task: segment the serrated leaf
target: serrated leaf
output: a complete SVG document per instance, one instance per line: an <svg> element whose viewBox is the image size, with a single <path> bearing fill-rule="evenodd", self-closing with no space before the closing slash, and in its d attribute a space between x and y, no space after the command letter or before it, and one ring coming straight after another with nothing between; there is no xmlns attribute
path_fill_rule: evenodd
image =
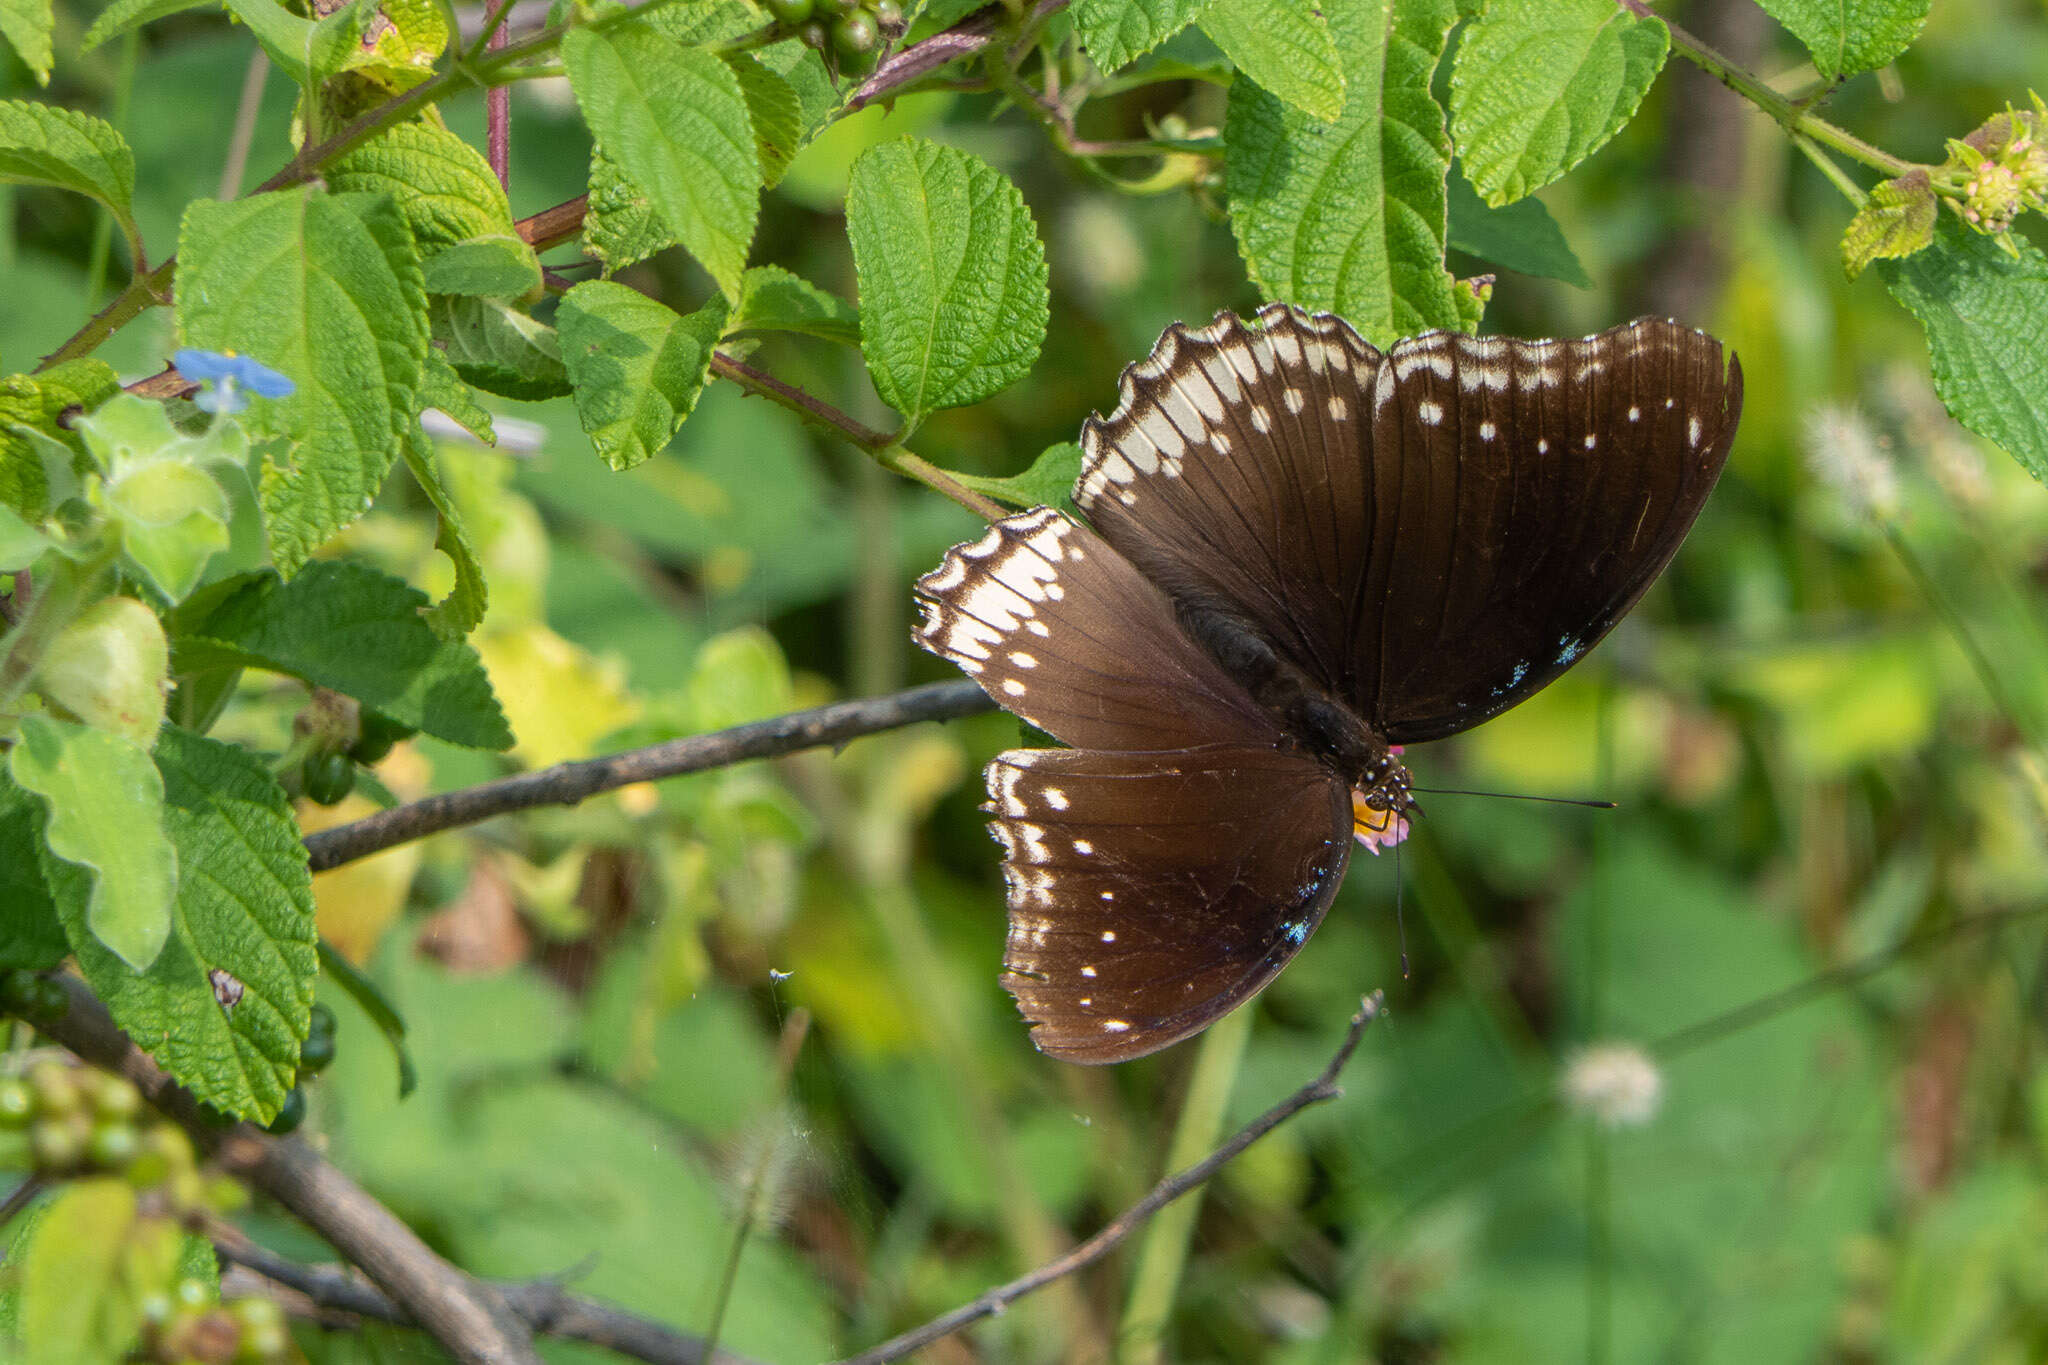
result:
<svg viewBox="0 0 2048 1365"><path fill-rule="evenodd" d="M1076 0L1070 9L1077 34L1097 67L1106 73L1124 66L1184 28L1202 8L1206 0Z"/></svg>
<svg viewBox="0 0 2048 1365"><path fill-rule="evenodd" d="M1875 185L1867 202L1846 227L1841 243L1845 273L1853 280L1874 260L1910 256L1932 243L1938 203L1926 168Z"/></svg>
<svg viewBox="0 0 2048 1365"><path fill-rule="evenodd" d="M628 469L662 450L691 413L706 381L713 348L723 330L728 308L721 297L685 317L630 288L608 281L588 281L573 287L563 299L557 317L564 362L572 381L579 419L601 457L615 469Z"/></svg>
<svg viewBox="0 0 2048 1365"><path fill-rule="evenodd" d="M0 573L13 573L30 566L55 544L50 538L26 522L9 506L0 501Z"/></svg>
<svg viewBox="0 0 2048 1365"><path fill-rule="evenodd" d="M932 410L980 401L1024 376L1038 357L1048 319L1047 267L1035 224L1015 184L970 153L908 137L873 147L854 162L847 200L848 231L859 281L861 346L879 394L914 426Z"/></svg>
<svg viewBox="0 0 2048 1365"><path fill-rule="evenodd" d="M438 409L487 446L496 444L491 413L481 405L439 347L429 347L421 397L423 406Z"/></svg>
<svg viewBox="0 0 2048 1365"><path fill-rule="evenodd" d="M1496 206L1519 198L1559 177L1600 147L1629 121L1669 53L1669 31L1659 18L1639 18L1608 0L1496 0L1464 32L1453 66L1449 95L1453 133L1465 172L1487 202Z"/></svg>
<svg viewBox="0 0 2048 1365"><path fill-rule="evenodd" d="M166 831L163 783L147 752L133 740L81 724L31 714L23 718L8 761L15 784L39 797L44 804L45 877L57 894L59 913L76 924L71 933L74 949L84 936L112 951L129 972L145 972L158 957L168 936L180 875L178 859Z"/></svg>
<svg viewBox="0 0 2048 1365"><path fill-rule="evenodd" d="M556 331L502 300L459 296L438 296L430 299L429 312L435 346L462 380L489 393L532 402L568 394L571 388L560 357Z"/></svg>
<svg viewBox="0 0 2048 1365"><path fill-rule="evenodd" d="M139 242L131 214L136 170L132 152L117 130L99 119L56 106L22 101L0 101L0 182L46 185L90 196L108 207L133 245Z"/></svg>
<svg viewBox="0 0 2048 1365"><path fill-rule="evenodd" d="M626 177L646 195L655 213L712 276L729 298L736 300L757 217L762 170L739 77L718 56L699 48L686 48L645 29L624 25L606 33L578 27L565 36L561 50L576 96L595 137Z"/></svg>
<svg viewBox="0 0 2048 1365"><path fill-rule="evenodd" d="M1315 0L1212 0L1200 11L1199 26L1246 77L1285 102L1318 119L1335 119L1343 110L1346 82L1333 34Z"/></svg>
<svg viewBox="0 0 2048 1365"><path fill-rule="evenodd" d="M447 596L427 611L424 618L431 629L444 640L460 640L482 621L489 601L482 565L468 536L458 508L441 479L430 444L418 436L406 443L405 457L409 470L437 513L436 547L450 560L456 581Z"/></svg>
<svg viewBox="0 0 2048 1365"><path fill-rule="evenodd" d="M1915 40L1929 13L1930 0L1758 0L1759 6L1790 30L1812 53L1816 70L1826 79L1877 69L1891 62Z"/></svg>
<svg viewBox="0 0 2048 1365"><path fill-rule="evenodd" d="M1593 284L1542 201L1529 197L1498 208L1485 204L1462 175L1454 172L1447 178L1448 245L1495 266L1527 275L1559 280L1583 289Z"/></svg>
<svg viewBox="0 0 2048 1365"><path fill-rule="evenodd" d="M534 250L515 234L505 233L448 245L423 261L423 282L430 294L456 294L516 300L536 293L541 285L541 269Z"/></svg>
<svg viewBox="0 0 2048 1365"><path fill-rule="evenodd" d="M859 345L859 322L857 310L843 300L779 266L752 267L745 275L741 305L727 327L728 332L755 331L788 331L850 345Z"/></svg>
<svg viewBox="0 0 2048 1365"><path fill-rule="evenodd" d="M18 58L35 76L39 85L47 86L54 61L53 41L54 17L52 0L0 0L0 38L13 48Z"/></svg>
<svg viewBox="0 0 2048 1365"><path fill-rule="evenodd" d="M584 230L586 247L601 261L609 275L678 243L678 239L659 216L648 196L629 180L619 166L606 155L601 144L593 144Z"/></svg>
<svg viewBox="0 0 2048 1365"><path fill-rule="evenodd" d="M475 650L463 642L439 638L421 617L428 597L403 581L358 564L317 561L287 583L271 573L252 574L217 597L173 618L175 671L235 664L288 674L346 694L390 718L455 744L502 751L513 741Z"/></svg>
<svg viewBox="0 0 2048 1365"><path fill-rule="evenodd" d="M726 52L722 56L734 72L747 105L764 187L772 188L779 182L802 142L803 115L800 97L790 84L748 52Z"/></svg>
<svg viewBox="0 0 2048 1365"><path fill-rule="evenodd" d="M1900 261L1879 261L1878 267L1895 299L1916 316L1926 330L1936 390L1950 414L1972 430L1998 443L2038 480L2048 483L2048 358L2040 343L2048 333L2048 258L2028 242L2017 242L2016 256L1947 215L1941 216L1932 246Z"/></svg>
<svg viewBox="0 0 2048 1365"><path fill-rule="evenodd" d="M396 93L413 88L432 75L436 63L448 47L455 19L443 0L373 0L372 19L361 42L349 53L343 69L363 78L386 92Z"/></svg>
<svg viewBox="0 0 2048 1365"><path fill-rule="evenodd" d="M1225 136L1226 175L1233 229L1249 272L1267 297L1342 314L1369 339L1382 346L1419 331L1462 324L1450 274L1443 267L1449 142L1429 84L1456 12L1449 0L1406 0L1398 5L1331 6L1328 12L1348 81L1345 108L1336 120L1319 122L1248 82L1232 86Z"/></svg>
<svg viewBox="0 0 2048 1365"><path fill-rule="evenodd" d="M68 1183L36 1223L19 1268L21 1279L18 1326L22 1359L45 1365L98 1365L122 1359L136 1343L141 1326L140 1305L118 1292L123 1252L136 1225L136 1191L125 1181L112 1176Z"/></svg>
<svg viewBox="0 0 2048 1365"><path fill-rule="evenodd" d="M709 45L740 37L763 27L769 18L758 6L745 0L693 0L685 4L656 6L646 14L643 21L651 28L684 45Z"/></svg>
<svg viewBox="0 0 2048 1365"><path fill-rule="evenodd" d="M481 151L443 127L415 122L393 125L337 161L323 175L335 192L388 193L397 202L423 255L470 239L517 235L506 193Z"/></svg>
<svg viewBox="0 0 2048 1365"><path fill-rule="evenodd" d="M292 573L324 542L366 510L416 421L428 338L425 292L417 252L405 220L389 196L331 195L304 187L224 204L200 201L188 207L182 224L177 316L183 344L250 356L294 379L296 390L290 397L254 403L241 417L254 439L280 435L296 445L287 458L267 458L260 485L271 556L283 572Z"/></svg>
<svg viewBox="0 0 2048 1365"><path fill-rule="evenodd" d="M114 0L97 17L88 29L81 42L81 53L89 53L106 41L154 21L186 10L210 6L213 0Z"/></svg>
<svg viewBox="0 0 2048 1365"><path fill-rule="evenodd" d="M1071 510L1073 487L1078 476L1083 453L1078 443L1062 442L1047 447L1022 474L999 478L977 476L951 471L953 477L969 488L1018 507L1051 506Z"/></svg>
<svg viewBox="0 0 2048 1365"><path fill-rule="evenodd" d="M35 375L13 375L0 380L0 501L23 515L30 523L41 522L54 503L74 493L70 453L79 438L61 428L58 421L67 408L93 409L121 390L117 375L102 361L89 358L65 362ZM64 441L65 457L53 471L61 488L52 489L52 471L46 464L46 454L54 459L51 441ZM11 428L17 423L50 439L40 441Z"/></svg>
<svg viewBox="0 0 2048 1365"><path fill-rule="evenodd" d="M305 89L345 69L361 47L367 23L377 13L371 0L353 0L316 21L296 15L274 0L222 0L229 12L244 24L266 54L295 83Z"/></svg>
<svg viewBox="0 0 2048 1365"><path fill-rule="evenodd" d="M66 925L80 971L124 1031L199 1098L225 1113L265 1123L275 1115L295 1077L299 1045L307 1034L317 962L314 910L307 856L285 794L263 764L241 749L168 726L154 755L163 780L166 825L182 869L170 937L147 973L132 973L68 915ZM63 885L53 876L62 909Z"/></svg>
<svg viewBox="0 0 2048 1365"><path fill-rule="evenodd" d="M57 966L70 952L41 865L44 816L40 799L14 782L5 764L0 766L0 970L19 969L42 970Z"/></svg>

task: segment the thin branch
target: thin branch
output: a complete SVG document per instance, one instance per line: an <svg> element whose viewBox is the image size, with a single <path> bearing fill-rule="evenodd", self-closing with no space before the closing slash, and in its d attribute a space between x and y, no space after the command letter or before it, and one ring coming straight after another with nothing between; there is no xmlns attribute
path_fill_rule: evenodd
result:
<svg viewBox="0 0 2048 1365"><path fill-rule="evenodd" d="M1063 1255L927 1323L846 1360L840 1365L879 1365L898 1360L980 1320L1002 1312L1012 1302L1097 1261L1167 1205L1210 1178L1253 1143L1309 1106L1338 1097L1342 1092L1335 1082L1368 1028L1384 1010L1383 992L1375 991L1364 998L1336 1052L1320 1074L1243 1127L1225 1143L1195 1165L1161 1180L1149 1193L1083 1243Z"/></svg>
<svg viewBox="0 0 2048 1365"><path fill-rule="evenodd" d="M593 795L642 781L656 780L826 745L838 746L859 737L923 721L944 721L988 710L994 705L975 683L960 681L926 685L891 695L833 704L703 735L691 736L599 758L566 763L434 796L307 836L312 871L324 871L408 841L509 813L553 805L573 805Z"/></svg>
<svg viewBox="0 0 2048 1365"><path fill-rule="evenodd" d="M869 427L801 389L792 386L721 352L713 352L711 371L736 384L748 392L775 402L811 422L871 453L888 448L895 443L896 436Z"/></svg>
<svg viewBox="0 0 2048 1365"><path fill-rule="evenodd" d="M952 63L977 54L992 43L1010 17L1001 3L991 3L960 20L949 28L889 55L855 91L841 111L847 115L900 93L902 88Z"/></svg>
<svg viewBox="0 0 2048 1365"><path fill-rule="evenodd" d="M537 1280L493 1285L510 1310L537 1333L598 1346L649 1365L708 1365L702 1339L566 1290L557 1280ZM314 1308L404 1326L414 1326L413 1320L380 1291L340 1267L308 1266L277 1255L227 1226L210 1229L218 1257L299 1294ZM710 1358L710 1365L757 1365L749 1358L718 1350Z"/></svg>
<svg viewBox="0 0 2048 1365"><path fill-rule="evenodd" d="M179 1123L223 1168L289 1210L357 1266L463 1365L541 1365L526 1324L513 1315L496 1291L441 1259L404 1223L300 1139L271 1136L248 1122L224 1125L135 1046L81 980L54 977L70 997L63 1018L39 1026L39 1031L97 1067L127 1077L152 1106Z"/></svg>

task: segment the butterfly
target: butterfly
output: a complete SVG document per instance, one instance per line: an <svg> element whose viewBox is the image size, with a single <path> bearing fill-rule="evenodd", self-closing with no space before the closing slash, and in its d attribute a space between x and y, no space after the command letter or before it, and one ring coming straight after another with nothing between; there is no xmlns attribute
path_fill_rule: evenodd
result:
<svg viewBox="0 0 2048 1365"><path fill-rule="evenodd" d="M1331 906L1355 840L1375 851L1406 836L1412 782L1396 748L1459 733L1523 701L1577 662L1625 614L1672 558L1719 476L1735 434L1743 394L1740 366L1711 335L1649 318L1579 339L1528 341L1431 331L1379 352L1339 317L1273 304L1247 320L1223 312L1206 328L1168 327L1149 358L1125 370L1115 411L1086 421L1074 503L1088 524L1045 506L1000 519L918 581L920 645L962 667L997 703L1070 747L1008 750L986 768L990 829L1003 848L1009 924L1003 975L1042 1052L1073 1062L1112 1063L1145 1055L1194 1034L1257 994L1299 950Z"/></svg>

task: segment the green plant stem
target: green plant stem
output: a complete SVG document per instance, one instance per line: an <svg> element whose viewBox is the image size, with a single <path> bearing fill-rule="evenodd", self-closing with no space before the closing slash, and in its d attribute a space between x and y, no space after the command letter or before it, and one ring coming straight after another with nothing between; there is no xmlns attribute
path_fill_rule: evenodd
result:
<svg viewBox="0 0 2048 1365"><path fill-rule="evenodd" d="M1884 521L1879 523L1883 535L1951 636L1963 651L1973 671L1993 703L2024 737L2029 747L2039 752L2044 751L2043 736L2034 716L2018 705L1980 644L1946 593L1941 589L1895 523Z"/></svg>
<svg viewBox="0 0 2048 1365"><path fill-rule="evenodd" d="M100 593L117 554L111 547L80 563L55 555L45 557L50 567L37 575L31 597L17 623L0 638L0 716L11 715L31 683L50 645Z"/></svg>
<svg viewBox="0 0 2048 1365"><path fill-rule="evenodd" d="M114 86L110 122L118 134L125 134L128 128L129 112L137 65L141 34L132 28L123 38ZM86 298L89 306L98 299L105 284L116 217L112 209L102 206L97 216L88 264ZM132 268L138 270L145 268L139 250L131 239Z"/></svg>
<svg viewBox="0 0 2048 1365"><path fill-rule="evenodd" d="M959 483L949 472L931 464L899 445L893 445L877 453L877 460L883 467L921 482L972 512L992 522L1005 515L1004 510L995 502Z"/></svg>
<svg viewBox="0 0 2048 1365"><path fill-rule="evenodd" d="M1615 0L1624 9L1642 18L1658 18L1668 27L1672 48L1766 113L1790 134L1801 135L1896 178L1916 165L1861 140L1840 127L1810 114L1804 105L1778 92L1757 76L1673 22L1655 13L1644 0Z"/></svg>
<svg viewBox="0 0 2048 1365"><path fill-rule="evenodd" d="M1869 201L1866 192L1850 178L1820 146L1803 133L1794 132L1789 135L1794 146L1806 156L1845 196L1859 210Z"/></svg>
<svg viewBox="0 0 2048 1365"><path fill-rule="evenodd" d="M775 1081L769 1118L774 1128L764 1134L750 1169L740 1217L737 1221L712 1310L703 1336L702 1359L715 1360L718 1339L737 1279L743 1250L773 1199L774 1168L783 1149L784 1126L781 1110L787 1095L795 1063L810 1024L810 1013L800 1006L787 1017L778 1046Z"/></svg>
<svg viewBox="0 0 2048 1365"><path fill-rule="evenodd" d="M1204 1193L1199 1187L1186 1198L1162 1210L1153 1220L1141 1243L1118 1338L1118 1360L1124 1365L1153 1365L1163 1358L1162 1335L1171 1313ZM1189 1086L1164 1166L1168 1172L1192 1165L1216 1144L1241 1065L1255 1011L1241 1007L1211 1027L1202 1038Z"/></svg>
<svg viewBox="0 0 2048 1365"><path fill-rule="evenodd" d="M1584 1125L1586 1136L1587 1289L1586 1358L1589 1365L1606 1365L1612 1358L1613 1238L1609 1134L1603 1125L1593 1120Z"/></svg>

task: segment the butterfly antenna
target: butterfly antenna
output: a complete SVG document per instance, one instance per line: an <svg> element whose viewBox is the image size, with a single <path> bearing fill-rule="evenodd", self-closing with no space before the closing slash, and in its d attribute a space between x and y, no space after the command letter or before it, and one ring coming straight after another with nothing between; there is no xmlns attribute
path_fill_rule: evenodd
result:
<svg viewBox="0 0 2048 1365"><path fill-rule="evenodd" d="M1410 963L1405 932L1404 903L1405 878L1403 874L1403 858L1406 839L1394 845L1396 856L1396 906L1397 932L1400 949L1400 967L1402 979L1406 982L1410 977ZM1407 814L1419 817L1421 813L1420 807L1410 801Z"/></svg>
<svg viewBox="0 0 2048 1365"><path fill-rule="evenodd" d="M1412 791L1429 794L1494 797L1500 799L1512 799L1543 803L1570 805L1596 809L1618 809L1618 803L1610 800L1569 798L1528 794L1462 789L1416 788Z"/></svg>

